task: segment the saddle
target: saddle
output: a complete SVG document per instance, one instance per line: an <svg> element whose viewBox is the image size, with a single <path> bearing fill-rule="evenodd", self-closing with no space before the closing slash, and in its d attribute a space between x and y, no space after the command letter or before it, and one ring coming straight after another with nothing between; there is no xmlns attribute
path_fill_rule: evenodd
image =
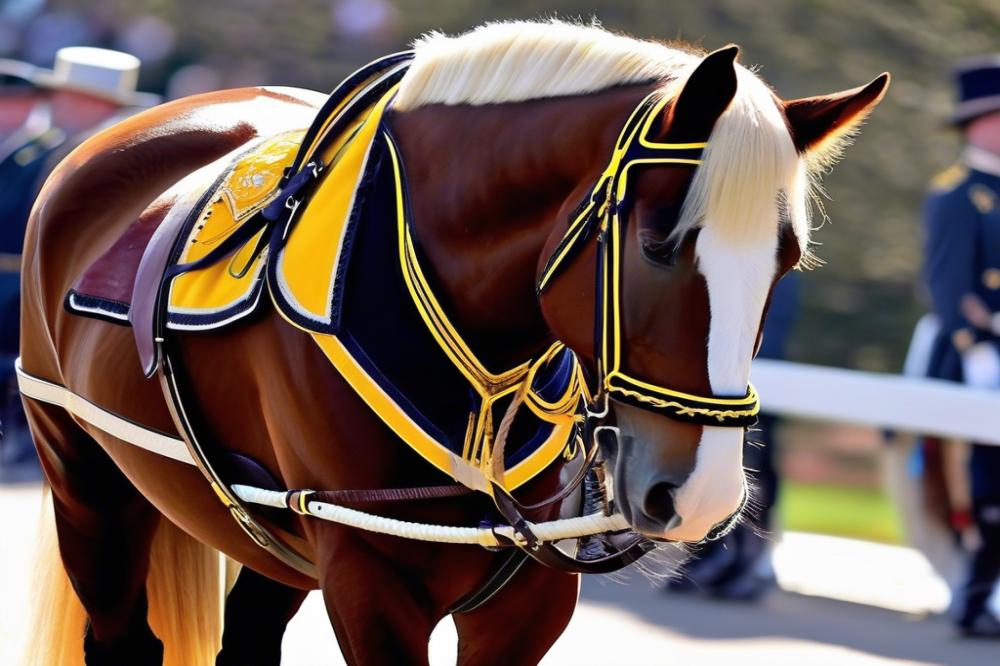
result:
<svg viewBox="0 0 1000 666"><path fill-rule="evenodd" d="M423 267L425 260L409 221L406 181L402 161L384 117L404 68L391 61L360 72L323 106L312 126L260 138L185 178L145 211L83 275L69 292L64 303L71 313L131 326L145 374L152 377L162 365L162 341L177 331L212 331L235 325L270 306L293 325L308 333L340 374L400 438L435 467L470 488L491 493L494 480L510 492L538 475L560 456L576 451L577 414L586 384L574 353L557 343L532 362L498 372L484 366L451 324ZM529 407L512 416L503 452L491 450L499 424L515 399Z"/></svg>

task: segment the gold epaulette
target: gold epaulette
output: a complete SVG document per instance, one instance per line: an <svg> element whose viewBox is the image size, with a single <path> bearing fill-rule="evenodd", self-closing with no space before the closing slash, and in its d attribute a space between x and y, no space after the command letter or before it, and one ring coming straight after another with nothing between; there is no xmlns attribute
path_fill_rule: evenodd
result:
<svg viewBox="0 0 1000 666"><path fill-rule="evenodd" d="M965 180L968 175L968 168L964 165L960 163L956 163L947 169L939 173L931 180L930 189L937 192L952 190Z"/></svg>

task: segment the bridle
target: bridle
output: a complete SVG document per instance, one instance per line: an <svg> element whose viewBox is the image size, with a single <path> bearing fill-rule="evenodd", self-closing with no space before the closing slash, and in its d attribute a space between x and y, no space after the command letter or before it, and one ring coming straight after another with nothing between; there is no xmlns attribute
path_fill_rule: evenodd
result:
<svg viewBox="0 0 1000 666"><path fill-rule="evenodd" d="M754 424L759 410L759 398L753 386L749 385L744 396L704 395L691 394L641 380L631 375L622 367L621 308L623 233L631 203L628 190L630 170L635 165L666 164L700 165L707 142L685 143L660 143L650 140L650 130L669 100L654 92L647 96L633 111L618 137L610 161L588 196L578 208L567 231L546 263L537 284L539 299L567 263L596 232L597 243L595 317L595 355L596 377L587 407L587 420L594 429L607 415L609 398L655 412L676 420L703 425L744 428Z"/></svg>
<svg viewBox="0 0 1000 666"><path fill-rule="evenodd" d="M540 298L567 263L595 233L597 243L595 317L595 355L596 375L593 389L584 391L584 414L581 438L588 450L584 463L583 474L595 471L603 474L597 455L599 434L606 429L617 434L617 427L604 424L610 412L610 398L684 422L721 427L744 428L755 423L760 399L751 384L743 396L697 395L654 384L632 376L622 367L621 296L623 246L622 236L631 202L628 191L630 170L637 165L674 164L700 165L707 142L681 143L661 143L650 140L650 130L669 100L654 92L643 99L632 112L619 135L609 162L589 194L577 208L566 232L545 265L537 284L537 294ZM564 570L590 572L615 570L639 558L652 547L652 542L634 533L608 535L615 552L594 561L583 561L565 555L556 547L535 538L520 511L527 509L499 487L494 486L494 500L501 512L514 528L518 544L528 549L536 559ZM583 481L584 475L579 475L567 488L573 489ZM565 489L555 497L568 495Z"/></svg>

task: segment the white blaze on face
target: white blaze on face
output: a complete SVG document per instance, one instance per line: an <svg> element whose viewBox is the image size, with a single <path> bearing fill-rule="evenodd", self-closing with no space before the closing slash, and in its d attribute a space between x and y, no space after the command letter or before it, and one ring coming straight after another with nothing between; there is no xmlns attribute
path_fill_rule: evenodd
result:
<svg viewBox="0 0 1000 666"><path fill-rule="evenodd" d="M709 222L700 231L696 245L698 267L706 281L710 306L710 321L707 359L709 380L713 394L743 396L749 382L751 359L766 297L776 270L777 232L768 234L752 243L736 242L721 236ZM742 503L745 490L742 458L744 429L705 426L698 448L694 470L675 495L675 506L682 525L666 533L667 538L688 541L698 541L705 537L711 528L734 513ZM775 207L773 220L777 220L778 211Z"/></svg>

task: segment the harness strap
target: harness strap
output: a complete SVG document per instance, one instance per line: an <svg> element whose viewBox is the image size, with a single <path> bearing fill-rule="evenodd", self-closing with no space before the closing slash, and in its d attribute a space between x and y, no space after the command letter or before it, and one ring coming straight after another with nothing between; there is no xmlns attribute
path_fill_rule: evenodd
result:
<svg viewBox="0 0 1000 666"><path fill-rule="evenodd" d="M702 425L727 425L747 427L753 425L760 408L758 395L754 387L750 385L744 397L725 398L698 396L653 385L631 377L618 370L608 375L606 379L607 391L618 400L643 408L661 412L668 416L674 415Z"/></svg>
<svg viewBox="0 0 1000 666"><path fill-rule="evenodd" d="M412 501L441 499L472 496L476 492L463 485L456 483L447 485L365 490L346 490L316 491L312 496L318 501L330 503L355 504Z"/></svg>
<svg viewBox="0 0 1000 666"><path fill-rule="evenodd" d="M494 597L520 570L523 565L528 561L529 557L527 553L520 549L511 549L504 555L499 565L495 567L492 573L479 589L459 601L447 610L447 614L465 613L470 612L480 607Z"/></svg>
<svg viewBox="0 0 1000 666"><path fill-rule="evenodd" d="M619 513L603 517L609 522L618 517L619 529L606 529L603 533L624 532L625 543L615 551L591 560L584 560L566 554L554 543L559 539L553 539L543 528L551 523L533 524L522 516L511 496L501 489L496 490L494 497L495 502L502 515L513 525L513 538L516 544L527 551L532 558L555 569L572 573L602 574L616 571L639 559L655 547L652 542L639 535L628 532L630 525ZM594 514L595 518L604 514Z"/></svg>

